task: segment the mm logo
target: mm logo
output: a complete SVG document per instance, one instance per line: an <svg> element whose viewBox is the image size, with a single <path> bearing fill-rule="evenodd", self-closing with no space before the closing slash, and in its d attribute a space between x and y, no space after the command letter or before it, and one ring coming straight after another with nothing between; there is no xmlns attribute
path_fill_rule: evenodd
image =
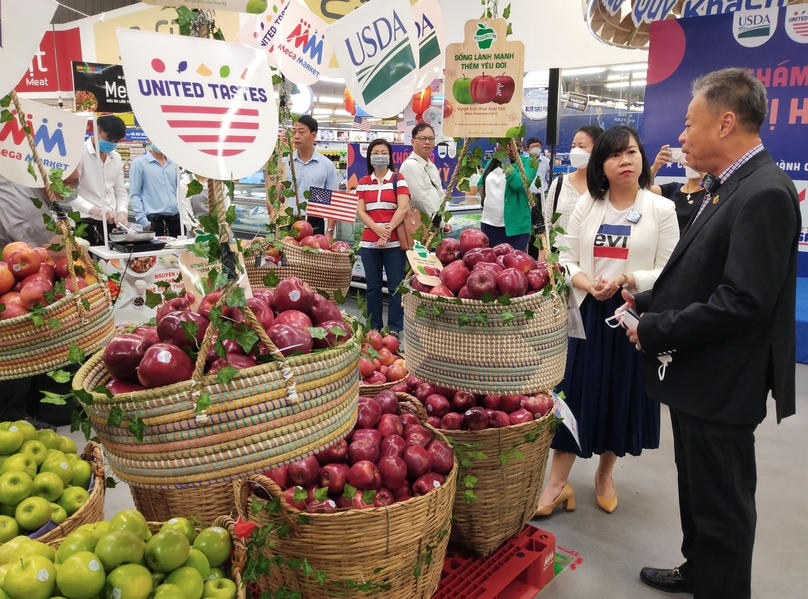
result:
<svg viewBox="0 0 808 599"><path fill-rule="evenodd" d="M47 153L52 153L55 147L61 157L67 157L67 151L61 122L57 123L57 129L51 133L48 126L48 118L42 118L42 123L34 133L34 139L35 145L43 150ZM25 137L25 132L18 119L16 110L12 110L11 113L14 118L5 123L0 131L0 142L5 142L10 135L15 146L22 146L26 138ZM34 127L31 121L32 115L28 115L26 125L33 131Z"/></svg>
<svg viewBox="0 0 808 599"><path fill-rule="evenodd" d="M777 28L779 8L770 8L761 10L747 11L739 11L733 17L733 34L737 42L742 46L751 48L760 46L766 43L774 34Z"/></svg>
<svg viewBox="0 0 808 599"><path fill-rule="evenodd" d="M312 61L316 61L317 65L321 65L323 57L324 37L322 33L318 42L318 32L316 29L312 34L310 30L311 25L302 18L297 26L287 38L287 43L293 44L294 48L299 50L310 57Z"/></svg>
<svg viewBox="0 0 808 599"><path fill-rule="evenodd" d="M477 27L478 27L477 31L474 33L473 38L480 50L488 50L497 38L496 32L485 23L478 23Z"/></svg>
<svg viewBox="0 0 808 599"><path fill-rule="evenodd" d="M352 37L345 40L346 47L353 65L357 68L357 80L361 86L363 103L367 105L390 89L399 81L416 70L417 65L411 46L410 35L398 15L393 10L391 18L379 18L355 33L355 41Z"/></svg>

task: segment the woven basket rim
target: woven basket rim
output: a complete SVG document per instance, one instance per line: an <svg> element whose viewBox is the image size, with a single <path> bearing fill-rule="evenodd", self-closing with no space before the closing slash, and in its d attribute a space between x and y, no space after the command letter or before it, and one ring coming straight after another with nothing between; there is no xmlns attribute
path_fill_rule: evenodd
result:
<svg viewBox="0 0 808 599"><path fill-rule="evenodd" d="M555 292L545 295L538 293L530 294L514 298L510 298L510 305L501 304L497 301L485 302L479 300L459 298L449 298L435 295L419 291L411 287L409 282L404 283L409 292L404 294L404 298L412 296L421 301L437 304L460 306L467 306L476 309L485 309L496 307L499 309L506 309L512 306L520 307L523 304L540 304L546 301L551 301L557 299L564 301L566 306L566 300Z"/></svg>

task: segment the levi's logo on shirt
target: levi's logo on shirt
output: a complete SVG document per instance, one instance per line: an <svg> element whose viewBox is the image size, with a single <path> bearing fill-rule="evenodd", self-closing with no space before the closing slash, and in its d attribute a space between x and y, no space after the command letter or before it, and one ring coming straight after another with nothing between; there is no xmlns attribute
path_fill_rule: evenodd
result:
<svg viewBox="0 0 808 599"><path fill-rule="evenodd" d="M631 235L631 225L614 225L602 224L599 229L594 242L594 250L593 254L595 258L608 258L622 260L626 260L628 256L628 241Z"/></svg>

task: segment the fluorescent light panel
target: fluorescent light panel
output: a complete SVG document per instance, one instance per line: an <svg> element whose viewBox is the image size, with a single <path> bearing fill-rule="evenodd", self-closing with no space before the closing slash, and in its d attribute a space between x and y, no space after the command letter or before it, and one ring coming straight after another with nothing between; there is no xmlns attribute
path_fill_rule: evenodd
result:
<svg viewBox="0 0 808 599"><path fill-rule="evenodd" d="M562 75L565 77L594 74L605 72L605 68L595 67L590 68L572 69L568 69L562 70Z"/></svg>
<svg viewBox="0 0 808 599"><path fill-rule="evenodd" d="M647 63L637 63L633 64L616 65L611 67L611 71L632 71L647 70L648 66Z"/></svg>
<svg viewBox="0 0 808 599"><path fill-rule="evenodd" d="M345 99L336 96L317 96L317 103L334 104L343 104Z"/></svg>

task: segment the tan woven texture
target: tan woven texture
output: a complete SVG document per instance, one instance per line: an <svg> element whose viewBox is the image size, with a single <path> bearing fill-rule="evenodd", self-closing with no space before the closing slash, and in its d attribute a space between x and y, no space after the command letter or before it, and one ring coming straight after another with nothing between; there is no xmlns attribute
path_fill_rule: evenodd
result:
<svg viewBox="0 0 808 599"><path fill-rule="evenodd" d="M567 310L562 301L555 296L530 295L514 299L509 306L473 300L440 301L439 297L423 294L406 293L403 298L407 369L416 377L448 388L482 394L502 395L529 394L552 388L563 379L567 349ZM460 327L459 318L470 317L470 323ZM484 314L486 320L482 323L474 320L477 314ZM419 307L423 307L423 315L418 315Z"/></svg>
<svg viewBox="0 0 808 599"><path fill-rule="evenodd" d="M106 479L103 455L100 446L92 441L86 445L81 457L91 465L94 485L87 501L71 516L51 531L37 538L38 541L57 547L65 537L83 525L100 521L104 519L104 514Z"/></svg>
<svg viewBox="0 0 808 599"><path fill-rule="evenodd" d="M235 517L236 512L235 505L232 495L232 482L226 482L207 486L198 489L146 488L129 483L129 487L136 509L144 515L147 520L166 521L174 517L196 518L202 521L209 522L221 515Z"/></svg>
<svg viewBox="0 0 808 599"><path fill-rule="evenodd" d="M486 459L471 459L472 465L461 468L460 479L470 475L478 479L472 490L477 499L469 503L463 498L467 487L462 483L458 484L453 509L455 519L452 526L451 541L484 556L491 554L506 540L518 534L535 512L542 489L550 447L556 428L548 423L549 415L539 420L507 427L474 431L445 431L455 446L458 453L478 452L485 455ZM532 435L538 431L540 435L535 442L524 443L526 435ZM504 467L500 455L510 456L509 462ZM514 449L522 454L522 460L516 457Z"/></svg>
<svg viewBox="0 0 808 599"><path fill-rule="evenodd" d="M273 569L273 575L259 579L258 589L274 593L277 588L301 591L302 599L322 599L340 596L359 598L374 596L389 599L430 599L437 589L448 542L458 467L456 463L442 486L420 497L383 508L344 511L332 514L307 514L309 524L295 526L296 530L284 539L274 538L274 551L286 558L306 558L314 569L326 572L327 582L321 586L315 579L300 572ZM268 522L266 511L254 516L250 509L253 501L264 502L250 494L250 482L262 486L275 497L282 491L270 478L258 475L234 483L240 519L257 522L261 527ZM346 592L338 583L352 580L360 584L370 581L376 584L389 583L392 588L375 595L357 591ZM298 514L299 512L283 503L285 513ZM435 437L445 439L440 432L428 426ZM416 566L421 568L420 577L414 574ZM425 421L426 415L421 408L420 417ZM406 400L401 406L407 408L410 404Z"/></svg>
<svg viewBox="0 0 808 599"><path fill-rule="evenodd" d="M288 277L295 276L308 283L314 290L327 292L331 297L338 288L345 297L349 291L352 278L353 265L349 253L319 251L321 252L305 251L298 247L285 243L282 250L285 262L283 266L273 268L256 266L257 260L248 260L247 269L248 278L253 287L266 287L262 279L272 270L281 280Z"/></svg>

